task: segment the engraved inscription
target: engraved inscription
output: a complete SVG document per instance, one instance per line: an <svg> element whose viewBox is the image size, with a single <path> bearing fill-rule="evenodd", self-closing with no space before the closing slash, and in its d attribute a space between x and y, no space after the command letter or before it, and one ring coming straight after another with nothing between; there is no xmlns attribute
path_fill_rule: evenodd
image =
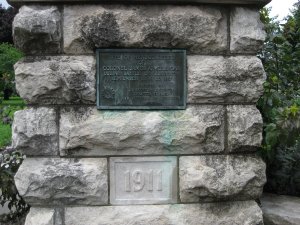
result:
<svg viewBox="0 0 300 225"><path fill-rule="evenodd" d="M177 199L177 188L176 157L171 156L169 157L119 157L110 159L110 183L111 187L110 200L111 204L152 204L175 203Z"/></svg>
<svg viewBox="0 0 300 225"><path fill-rule="evenodd" d="M131 49L102 49L97 51L97 76L98 82L97 89L98 95L97 104L99 109L122 108L172 108L176 109L185 108L186 96L186 85L185 50L157 50L141 49L137 50Z"/></svg>
<svg viewBox="0 0 300 225"><path fill-rule="evenodd" d="M154 170L149 170L148 172L144 171L136 170L132 172L130 171L126 171L124 175L125 179L125 191L128 192L135 191L133 192L141 191L145 188L147 188L147 191L151 191L152 192L154 190L158 191L162 191L162 170L158 170L154 172L152 171ZM156 186L154 188L153 184L154 185Z"/></svg>

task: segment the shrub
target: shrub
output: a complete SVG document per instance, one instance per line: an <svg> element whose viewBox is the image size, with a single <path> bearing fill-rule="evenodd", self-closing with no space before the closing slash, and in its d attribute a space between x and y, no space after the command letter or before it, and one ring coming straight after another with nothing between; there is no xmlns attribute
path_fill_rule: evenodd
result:
<svg viewBox="0 0 300 225"><path fill-rule="evenodd" d="M0 217L0 222L4 222L13 221L17 223L28 211L29 207L21 197L18 192L15 186L14 180L14 176L23 160L24 156L20 153L11 149L7 148L7 149L0 153L0 189L1 193L0 198L0 203L2 207L7 204L8 208L11 211L7 214L5 214Z"/></svg>
<svg viewBox="0 0 300 225"><path fill-rule="evenodd" d="M4 100L8 100L11 95L15 92L14 74L14 70L13 66L23 55L20 51L13 47L13 45L6 43L0 43L0 90L3 94Z"/></svg>
<svg viewBox="0 0 300 225"><path fill-rule="evenodd" d="M264 121L264 137L262 150L261 152L267 164L267 176L268 180L264 190L280 194L287 194L299 196L300 186L299 178L300 170L299 162L300 130L300 39L300 6L298 1L291 15L287 19L286 24L280 24L276 20L269 17L269 10L263 9L261 13L261 17L266 26L267 38L263 50L260 55L266 71L267 79L264 85L264 94L258 103L258 107L261 111Z"/></svg>

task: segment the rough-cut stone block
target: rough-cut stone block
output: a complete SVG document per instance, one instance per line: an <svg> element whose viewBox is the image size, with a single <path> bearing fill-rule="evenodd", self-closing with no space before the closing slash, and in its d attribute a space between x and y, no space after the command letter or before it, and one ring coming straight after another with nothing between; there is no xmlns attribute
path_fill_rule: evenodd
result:
<svg viewBox="0 0 300 225"><path fill-rule="evenodd" d="M24 198L26 202L32 205L74 204L93 205L100 205L107 204L108 200L107 161L106 159L90 159L92 158L80 159L44 158L27 158L22 164L15 176L15 182L20 195Z"/></svg>
<svg viewBox="0 0 300 225"><path fill-rule="evenodd" d="M59 104L82 103L94 103L96 98L95 84L96 82L95 76L96 65L94 57L90 56L55 56L51 57L28 57L15 64L15 71L16 87L21 97L29 103L38 104Z"/></svg>
<svg viewBox="0 0 300 225"><path fill-rule="evenodd" d="M232 10L231 15L231 26L230 30L231 32L230 37L231 35L230 49L232 53L252 53L254 54L262 48L264 41L266 37L266 33L264 30L264 24L260 21L260 17L259 10L255 8L255 9L241 7L237 7Z"/></svg>
<svg viewBox="0 0 300 225"><path fill-rule="evenodd" d="M61 34L61 14L56 6L24 6L20 8L19 12L14 19L13 26L13 32L14 42L16 46L26 54L56 53L61 52L62 35Z"/></svg>
<svg viewBox="0 0 300 225"><path fill-rule="evenodd" d="M265 79L265 73L261 61L256 57L239 56L226 58L221 56L188 56L188 103L206 103L210 102L214 103L227 102L225 103L248 102L256 102L263 93L263 83Z"/></svg>
<svg viewBox="0 0 300 225"><path fill-rule="evenodd" d="M14 120L12 128L12 146L13 148L22 152L27 155L58 155L58 129L56 121L57 116L55 110L51 108L42 107L40 108L31 108L24 110L16 112L14 116Z"/></svg>
<svg viewBox="0 0 300 225"><path fill-rule="evenodd" d="M95 156L104 155L138 155L161 154L181 154L204 153L204 154L222 152L224 148L223 140L224 136L224 130L223 115L224 111L222 106L191 106L184 110L156 111L99 111L94 107L71 108L67 107L61 111L60 128L60 149L62 154L69 155Z"/></svg>
<svg viewBox="0 0 300 225"><path fill-rule="evenodd" d="M258 149L261 145L262 139L263 123L261 115L258 109L253 105L244 106L240 105L227 106L228 116L228 148L230 152L247 151L254 151Z"/></svg>
<svg viewBox="0 0 300 225"><path fill-rule="evenodd" d="M25 225L62 225L63 223L63 217L62 212L60 209L42 208L38 208L32 207L30 210L29 214L27 215Z"/></svg>
<svg viewBox="0 0 300 225"><path fill-rule="evenodd" d="M135 225L145 224L150 225L234 225L263 225L262 217L262 213L257 204L253 201L247 201L243 202L214 203L206 204L192 204L160 205L138 206L116 206L94 207L78 207L66 208L65 225L122 225L126 224Z"/></svg>
<svg viewBox="0 0 300 225"><path fill-rule="evenodd" d="M273 194L267 194L265 193L261 199L261 203L262 207L264 221L265 225L299 225L300 223L300 199L299 197L291 196L277 195Z"/></svg>
<svg viewBox="0 0 300 225"><path fill-rule="evenodd" d="M95 48L104 47L129 47L140 48L144 47L159 48L183 48L193 53L216 52L225 52L227 45L227 21L226 14L221 11L219 7L199 6L176 6L154 5L132 5L128 6L120 5L107 5L71 6L65 6L64 13L64 51L67 53L91 53Z"/></svg>
<svg viewBox="0 0 300 225"><path fill-rule="evenodd" d="M214 156L188 156L180 157L179 166L180 192L180 198L182 203L227 200L244 200L257 199L262 193L263 187L266 181L265 170L265 165L261 158L250 156L244 156L216 155Z"/></svg>

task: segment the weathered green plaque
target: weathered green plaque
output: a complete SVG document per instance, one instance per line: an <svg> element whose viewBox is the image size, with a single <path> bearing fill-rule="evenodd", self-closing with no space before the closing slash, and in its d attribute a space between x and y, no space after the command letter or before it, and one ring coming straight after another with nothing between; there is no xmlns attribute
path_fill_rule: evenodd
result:
<svg viewBox="0 0 300 225"><path fill-rule="evenodd" d="M186 106L186 50L169 50L147 49L97 49L97 105L98 109L184 109Z"/></svg>

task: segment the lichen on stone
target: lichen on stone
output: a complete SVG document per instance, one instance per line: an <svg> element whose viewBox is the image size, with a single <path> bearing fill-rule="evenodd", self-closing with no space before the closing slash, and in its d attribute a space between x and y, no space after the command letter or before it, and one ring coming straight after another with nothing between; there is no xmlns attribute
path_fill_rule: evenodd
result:
<svg viewBox="0 0 300 225"><path fill-rule="evenodd" d="M120 32L119 26L116 19L115 14L106 12L101 15L92 16L88 16L84 17L81 23L81 32L84 43L91 48L100 47L104 47L119 46L122 41L125 40L125 34Z"/></svg>

